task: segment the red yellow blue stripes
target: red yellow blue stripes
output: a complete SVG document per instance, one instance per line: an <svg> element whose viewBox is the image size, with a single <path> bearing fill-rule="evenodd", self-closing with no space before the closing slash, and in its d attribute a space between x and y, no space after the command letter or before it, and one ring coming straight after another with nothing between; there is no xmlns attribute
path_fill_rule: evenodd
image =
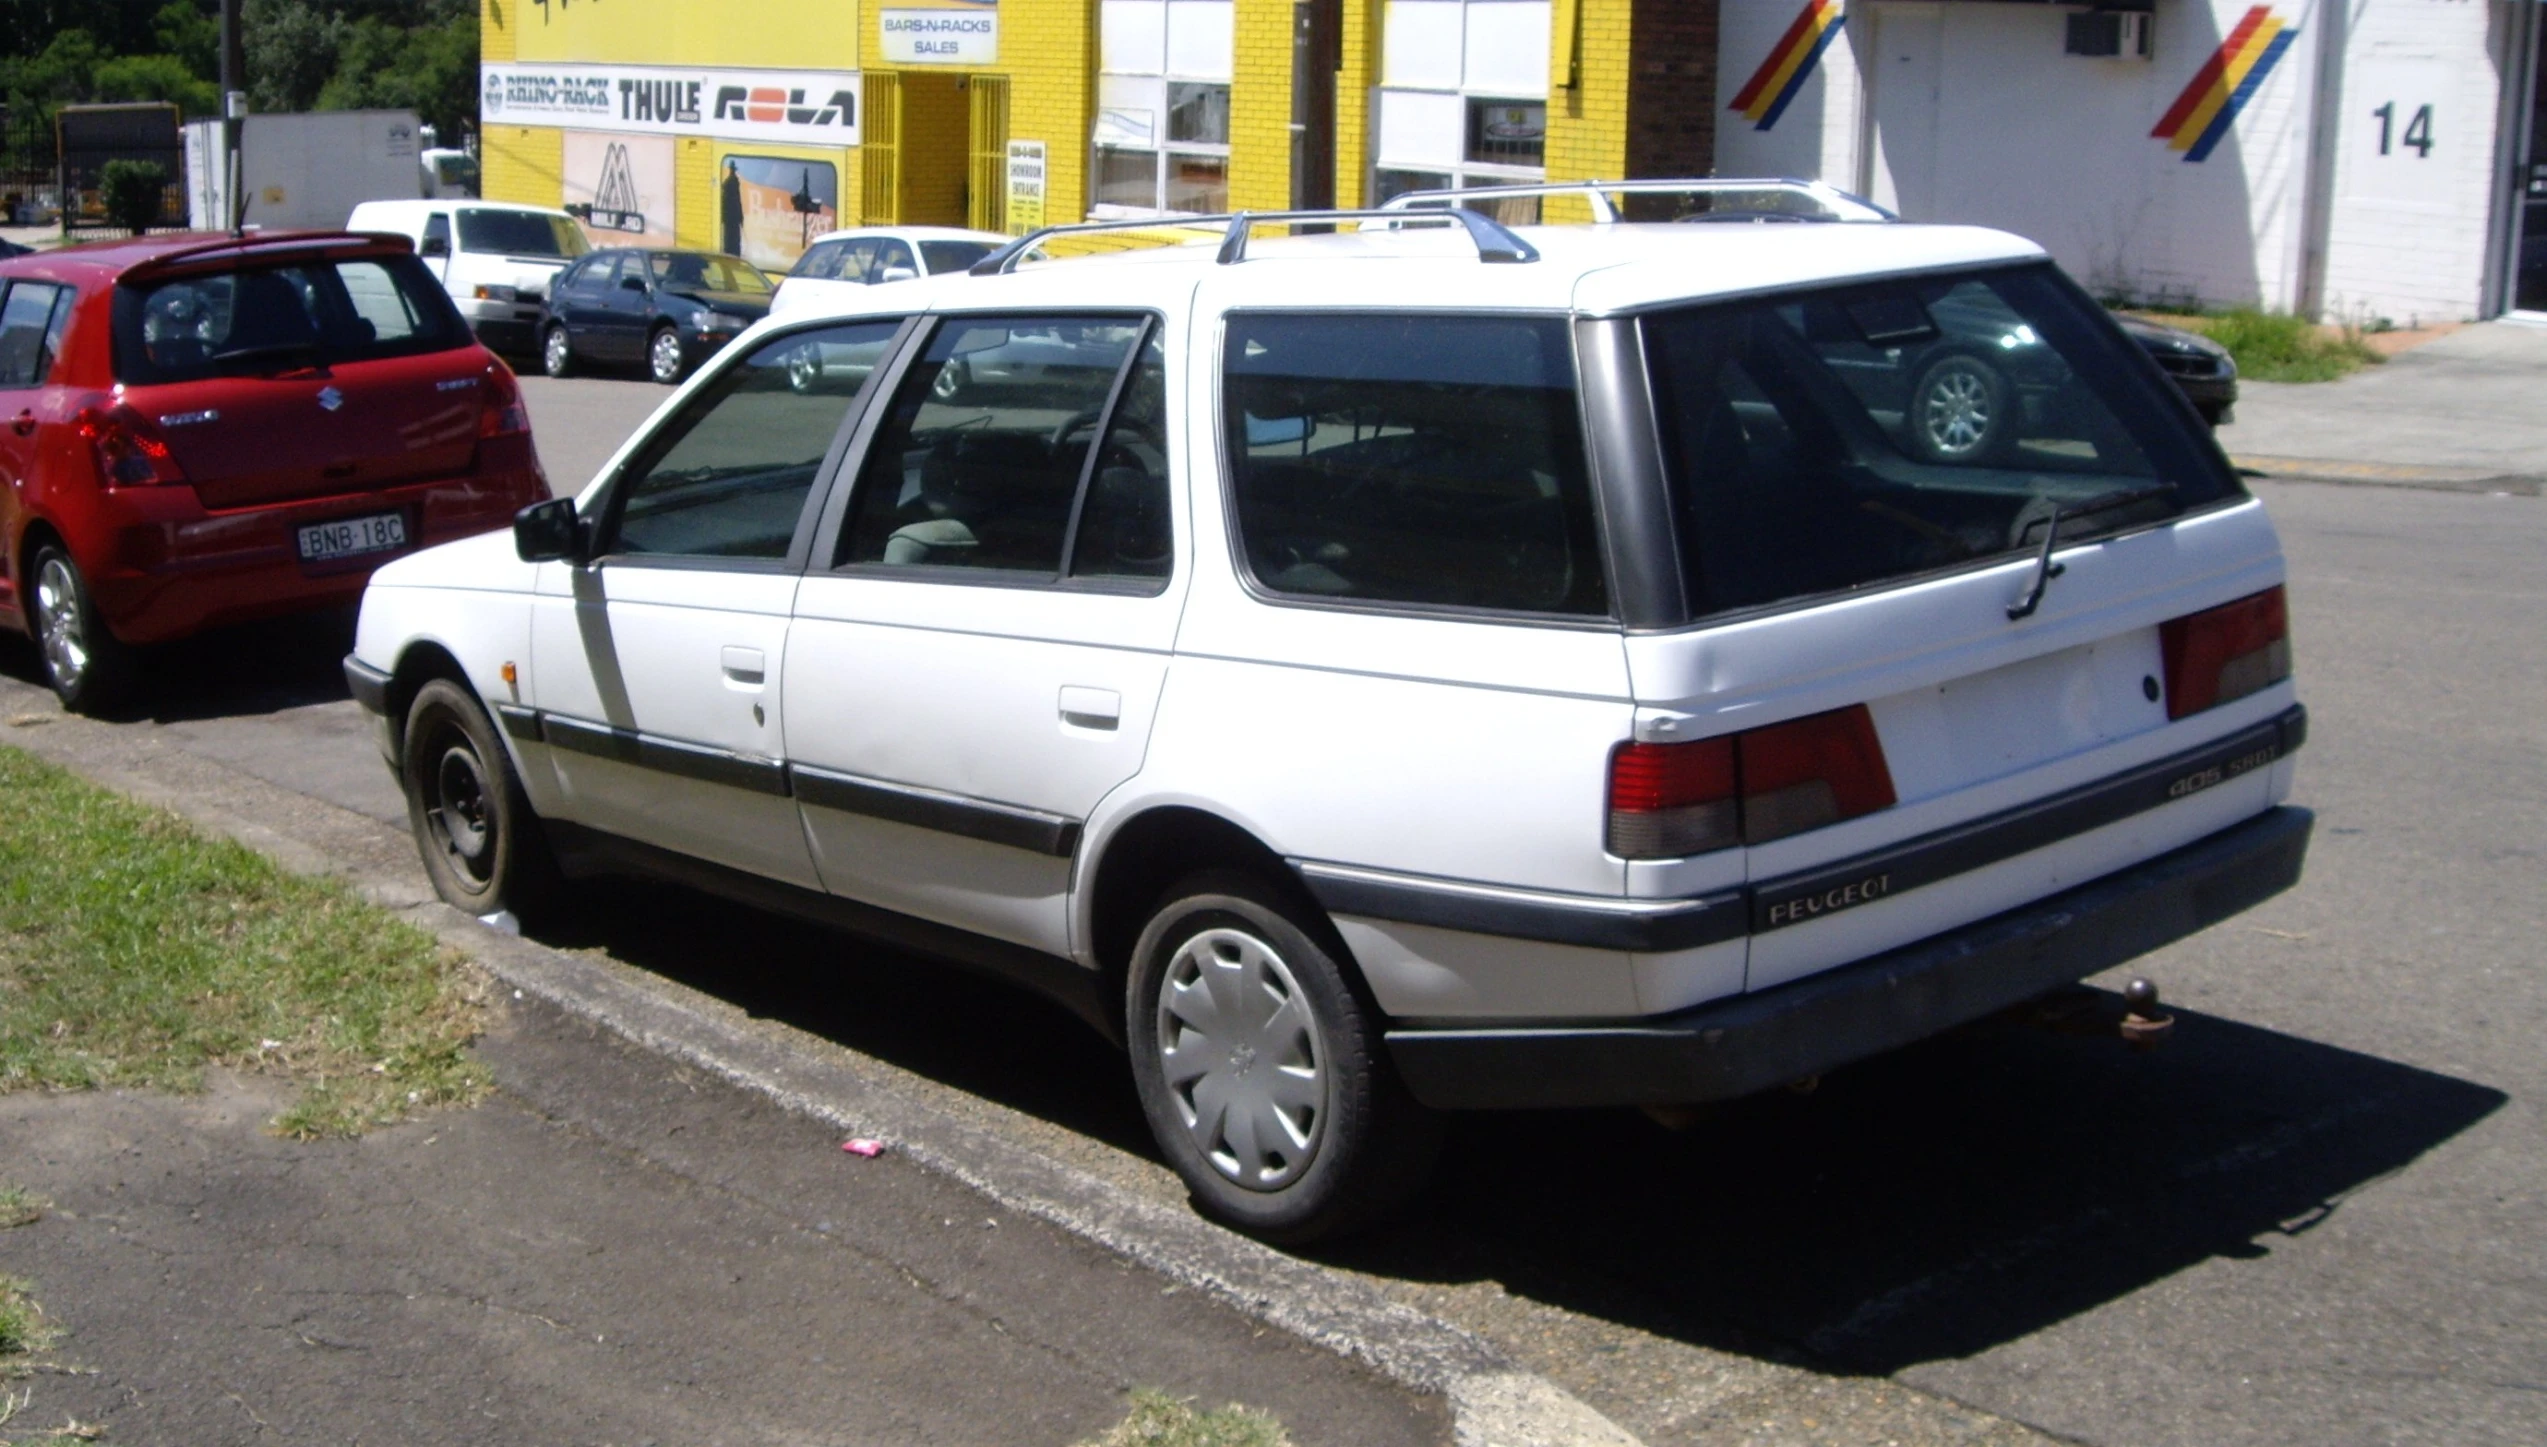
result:
<svg viewBox="0 0 2547 1447"><path fill-rule="evenodd" d="M2165 140L2189 162L2202 162L2230 131L2236 116L2252 98L2296 37L2297 30L2272 12L2271 6L2252 6L2180 94L2150 135Z"/></svg>
<svg viewBox="0 0 2547 1447"><path fill-rule="evenodd" d="M1728 106L1756 123L1757 130L1768 131L1803 87L1823 53L1837 37L1844 23L1840 0L1808 0L1785 33Z"/></svg>

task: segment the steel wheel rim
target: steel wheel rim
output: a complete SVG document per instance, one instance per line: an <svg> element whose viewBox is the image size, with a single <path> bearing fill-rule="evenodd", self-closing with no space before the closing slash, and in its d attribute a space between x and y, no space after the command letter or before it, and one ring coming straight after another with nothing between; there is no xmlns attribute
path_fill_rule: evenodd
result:
<svg viewBox="0 0 2547 1447"><path fill-rule="evenodd" d="M805 343L790 354L787 363L788 376L792 388L799 393L810 392L821 379L821 365L816 343Z"/></svg>
<svg viewBox="0 0 2547 1447"><path fill-rule="evenodd" d="M1922 400L1922 425L1931 444L1941 453L1958 454L1974 451L1989 434L1994 419L1988 385L1978 373L1967 367L1953 367L1933 378Z"/></svg>
<svg viewBox="0 0 2547 1447"><path fill-rule="evenodd" d="M455 870L471 883L483 887L491 878L495 836L483 766L474 749L463 739L446 744L434 762L432 803L428 813L434 833Z"/></svg>
<svg viewBox="0 0 2547 1447"><path fill-rule="evenodd" d="M1320 1026L1300 981L1272 944L1243 929L1218 927L1200 931L1180 945L1166 966L1156 1007L1157 1050L1165 1082L1188 1138L1219 1174L1244 1188L1277 1191L1297 1179L1313 1164L1326 1132L1330 1083Z"/></svg>
<svg viewBox="0 0 2547 1447"><path fill-rule="evenodd" d="M49 670L58 685L66 689L75 689L88 670L91 655L86 642L76 578L68 562L58 556L48 559L40 570L36 594L41 647Z"/></svg>
<svg viewBox="0 0 2547 1447"><path fill-rule="evenodd" d="M562 328L551 329L546 339L543 358L545 370L553 375L562 373L566 369L570 356L569 342Z"/></svg>
<svg viewBox="0 0 2547 1447"><path fill-rule="evenodd" d="M657 381L670 382L678 376L681 363L681 342L676 334L666 331L657 334L651 350L651 366Z"/></svg>

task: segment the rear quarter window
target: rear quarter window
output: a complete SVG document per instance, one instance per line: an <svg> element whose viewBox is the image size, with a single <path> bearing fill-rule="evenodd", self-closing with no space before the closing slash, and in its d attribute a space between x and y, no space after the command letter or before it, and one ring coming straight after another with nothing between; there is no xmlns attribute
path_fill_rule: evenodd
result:
<svg viewBox="0 0 2547 1447"><path fill-rule="evenodd" d="M1692 613L1701 616L1881 585L1923 574L1998 560L2040 545L2057 516L2060 539L2080 541L2161 522L2244 492L2179 398L2083 294L2047 266L2024 266L1783 295L1653 314L1641 322Z"/></svg>
<svg viewBox="0 0 2547 1447"><path fill-rule="evenodd" d="M453 349L472 340L445 293L411 255L392 256L189 275L119 287L114 304L115 348L118 379L138 385L177 382L205 376L360 361Z"/></svg>
<svg viewBox="0 0 2547 1447"><path fill-rule="evenodd" d="M1568 325L1558 318L1240 313L1230 316L1226 332L1225 437L1242 553L1255 582L1268 592L1310 599L1543 614L1605 616L1610 610L1587 468Z"/></svg>

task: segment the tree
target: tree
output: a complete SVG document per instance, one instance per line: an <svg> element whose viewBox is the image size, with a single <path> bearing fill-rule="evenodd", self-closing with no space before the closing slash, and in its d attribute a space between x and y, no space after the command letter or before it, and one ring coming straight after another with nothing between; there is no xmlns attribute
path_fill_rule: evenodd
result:
<svg viewBox="0 0 2547 1447"><path fill-rule="evenodd" d="M100 172L100 194L108 223L138 235L162 219L167 179L164 169L155 163L122 159L108 160Z"/></svg>
<svg viewBox="0 0 2547 1447"><path fill-rule="evenodd" d="M242 38L252 110L268 112L295 112L311 109L337 68L347 26L343 19L302 0L245 0L242 19Z"/></svg>

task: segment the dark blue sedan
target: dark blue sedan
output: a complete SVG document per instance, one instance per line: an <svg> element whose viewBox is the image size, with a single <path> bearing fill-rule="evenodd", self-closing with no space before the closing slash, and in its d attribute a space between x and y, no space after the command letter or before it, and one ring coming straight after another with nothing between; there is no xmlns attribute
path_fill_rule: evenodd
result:
<svg viewBox="0 0 2547 1447"><path fill-rule="evenodd" d="M550 377L563 377L587 362L642 363L656 382L678 383L698 363L766 314L776 287L764 273L737 257L717 253L618 248L592 251L560 275L551 292L541 338L543 367Z"/></svg>

